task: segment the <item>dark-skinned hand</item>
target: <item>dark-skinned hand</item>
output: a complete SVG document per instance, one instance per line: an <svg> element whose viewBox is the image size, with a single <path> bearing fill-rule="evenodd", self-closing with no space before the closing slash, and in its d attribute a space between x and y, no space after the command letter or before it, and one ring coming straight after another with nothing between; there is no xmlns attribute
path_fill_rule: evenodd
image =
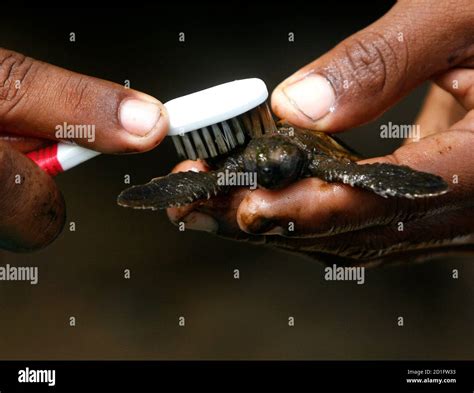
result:
<svg viewBox="0 0 474 393"><path fill-rule="evenodd" d="M65 218L65 206L64 201L52 178L23 154L56 141L56 126L64 123L95 126L95 142L80 138L74 139L77 144L105 153L124 153L145 151L157 146L166 134L168 125L167 113L161 103L150 96L114 83L82 75L53 66L5 49L0 49L0 185L2 191L0 201L0 248L16 251L29 251L44 247L57 237L63 227Z"/></svg>
<svg viewBox="0 0 474 393"><path fill-rule="evenodd" d="M390 155L369 159L362 162L388 162L439 175L449 183L450 192L440 197L416 200L386 199L368 192L340 184L330 184L316 178L304 179L280 191L238 189L226 196L180 208L168 209L168 215L173 222L185 222L186 228L210 231L226 237L264 243L327 261L354 264L422 259L447 252L465 252L474 249L474 34L474 2L467 0L449 1L405 0L399 2L381 19L342 42L333 49L295 73L277 87L272 96L272 108L276 115L298 126L330 133L349 129L374 119L423 82L430 80L434 82L416 122L420 127L422 140L408 141ZM202 162L186 161L178 165L173 171L207 170Z"/></svg>

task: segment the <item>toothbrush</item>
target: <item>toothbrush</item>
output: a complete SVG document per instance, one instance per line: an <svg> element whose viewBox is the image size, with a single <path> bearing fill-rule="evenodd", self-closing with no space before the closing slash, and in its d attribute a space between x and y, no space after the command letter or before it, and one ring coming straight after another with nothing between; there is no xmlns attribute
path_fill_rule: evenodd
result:
<svg viewBox="0 0 474 393"><path fill-rule="evenodd" d="M55 176L60 173L68 170L100 154L99 152L82 147L75 144L63 142L59 142L39 150L33 151L25 154L31 159L42 169L50 175Z"/></svg>
<svg viewBox="0 0 474 393"><path fill-rule="evenodd" d="M199 158L204 159L226 154L246 142L250 138L275 129L275 124L266 102L268 95L268 91L264 82L256 78L250 78L226 83L171 100L164 104L168 113L170 125L168 134L172 139L178 154L180 158L195 160ZM29 158L36 162L42 169L52 176L68 170L100 154L101 153L70 143L60 142L53 145L27 154Z"/></svg>

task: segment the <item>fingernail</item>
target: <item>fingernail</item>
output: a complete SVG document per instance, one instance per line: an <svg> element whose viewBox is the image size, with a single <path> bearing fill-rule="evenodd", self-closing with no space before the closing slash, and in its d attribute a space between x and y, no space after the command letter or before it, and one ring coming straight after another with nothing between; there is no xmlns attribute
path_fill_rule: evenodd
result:
<svg viewBox="0 0 474 393"><path fill-rule="evenodd" d="M137 99L126 98L121 104L119 110L119 118L122 126L127 132L136 136L145 136L151 132L159 120L161 111L158 104Z"/></svg>
<svg viewBox="0 0 474 393"><path fill-rule="evenodd" d="M327 79L320 75L316 74L310 74L304 78L284 88L283 92L295 108L313 121L315 121L323 117L328 113L332 111L335 101L335 93L331 85Z"/></svg>
<svg viewBox="0 0 474 393"><path fill-rule="evenodd" d="M218 225L217 221L210 216L199 212L192 212L185 217L181 220L185 223L185 229L189 229L193 230L209 232L216 233L218 229Z"/></svg>

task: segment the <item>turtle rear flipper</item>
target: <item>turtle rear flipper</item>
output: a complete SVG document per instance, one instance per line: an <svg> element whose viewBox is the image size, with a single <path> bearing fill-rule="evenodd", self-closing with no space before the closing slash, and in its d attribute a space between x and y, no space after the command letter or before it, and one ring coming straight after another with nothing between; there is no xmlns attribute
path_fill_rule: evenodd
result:
<svg viewBox="0 0 474 393"><path fill-rule="evenodd" d="M179 172L156 178L145 184L130 187L121 192L117 199L117 203L122 206L138 209L149 209L156 210L182 206L202 199L206 200L214 196L223 191L223 187L219 186L215 172L199 172L189 171L187 172Z"/></svg>
<svg viewBox="0 0 474 393"><path fill-rule="evenodd" d="M314 158L309 168L312 175L320 178L329 182L340 182L365 189L369 190L381 196L386 197L392 196L397 197L402 197L411 199L441 195L448 191L448 185L441 177L431 174L414 170L406 166L400 166L384 163L364 164L360 164L347 160L339 160L329 157L320 155Z"/></svg>

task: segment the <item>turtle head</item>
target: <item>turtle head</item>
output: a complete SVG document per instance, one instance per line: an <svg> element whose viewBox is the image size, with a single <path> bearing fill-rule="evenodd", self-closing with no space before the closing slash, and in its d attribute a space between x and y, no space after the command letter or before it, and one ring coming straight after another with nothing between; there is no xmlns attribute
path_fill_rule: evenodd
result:
<svg viewBox="0 0 474 393"><path fill-rule="evenodd" d="M257 181L260 186L270 189L281 188L295 181L300 177L305 161L305 156L301 150L295 145L280 136L273 136L269 137L259 138L251 140L244 153L244 165L246 170L257 174Z"/></svg>

